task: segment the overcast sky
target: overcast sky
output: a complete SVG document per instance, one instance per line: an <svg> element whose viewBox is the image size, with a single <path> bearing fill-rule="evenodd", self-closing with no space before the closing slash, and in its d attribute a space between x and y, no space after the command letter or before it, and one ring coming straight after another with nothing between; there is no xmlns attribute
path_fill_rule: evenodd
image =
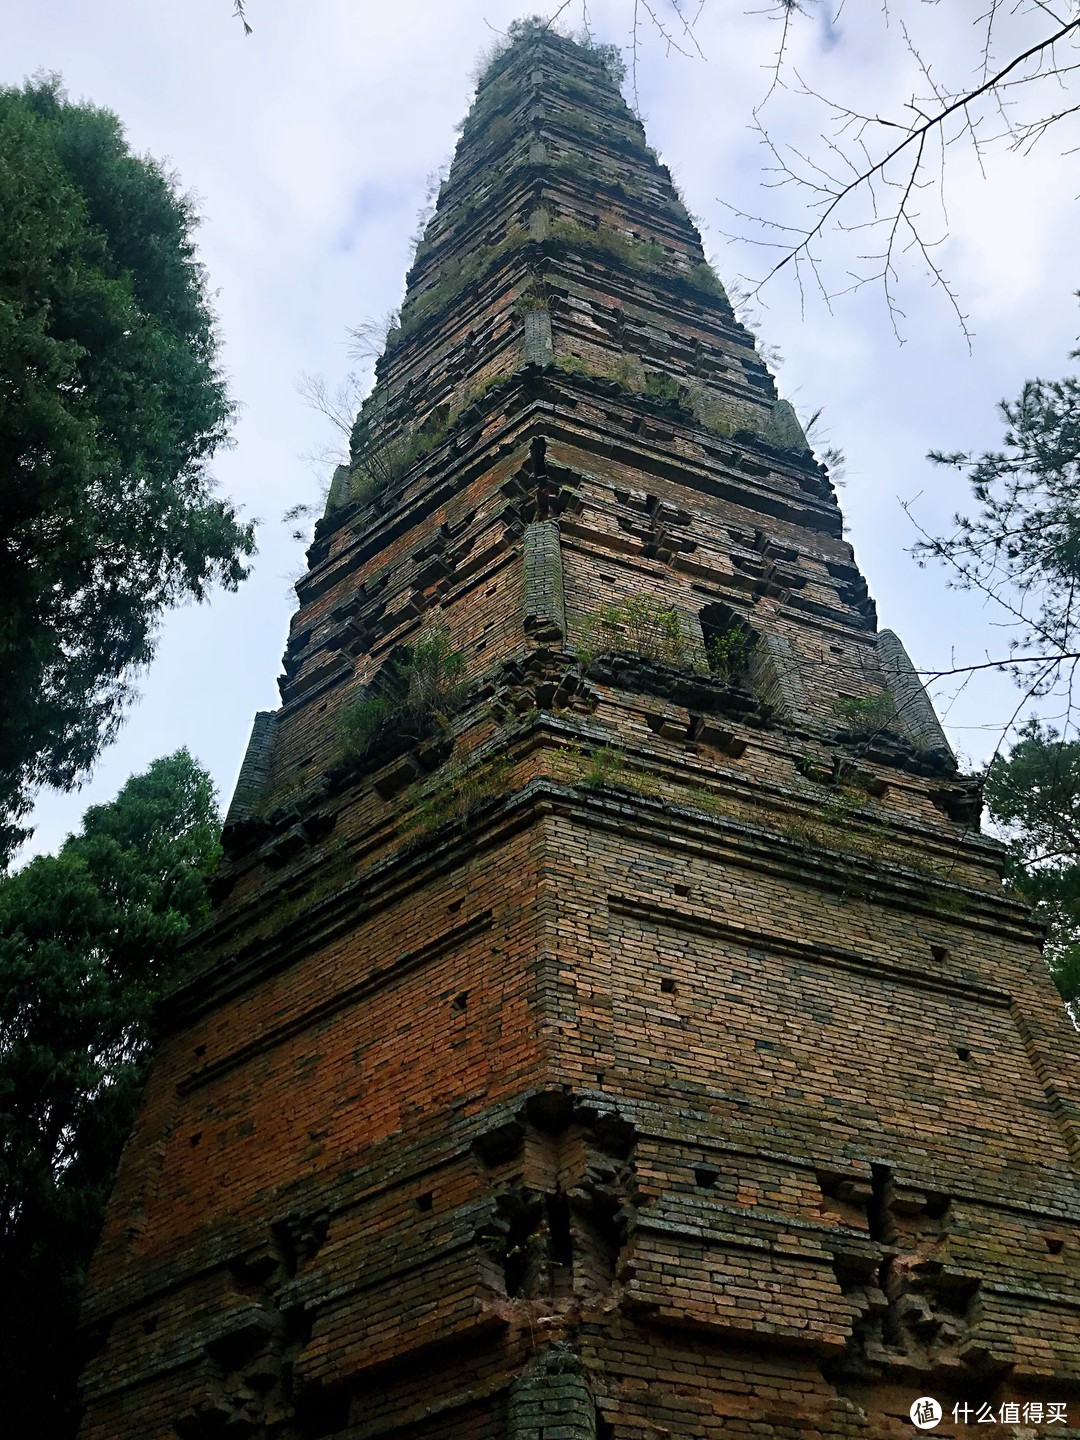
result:
<svg viewBox="0 0 1080 1440"><path fill-rule="evenodd" d="M515 16L536 12L538 0L398 0L392 7L353 0L248 0L254 33L246 38L228 0L187 0L181 5L131 0L8 0L0 80L14 84L40 70L61 72L70 94L116 111L134 149L169 161L205 216L198 239L220 317L224 362L241 409L233 447L214 463L222 490L261 523L254 575L238 592L171 615L162 628L156 661L141 681L142 699L80 793L42 798L31 851L55 849L88 803L110 799L129 774L184 744L209 768L227 805L256 710L277 706L276 678L304 553L280 517L294 503L317 500L327 469L303 458L334 438L295 392L300 373L321 373L333 384L349 370L344 331L399 304L427 179L448 161L472 94L478 57ZM1028 157L995 153L982 175L969 147L957 146L946 169L947 217L934 212L931 191L920 193L926 234L970 321L971 353L947 301L913 253L900 258L900 345L879 284L825 304L781 275L764 290L761 333L782 355L777 384L805 418L822 406L828 439L848 457L841 505L883 626L897 630L919 667L941 668L1004 653L1008 638L977 599L947 589L943 573L918 569L907 552L917 537L899 502L914 497L923 524L942 527L964 498L962 480L927 464L927 450L994 446L1001 438L994 403L1015 394L1026 376L1063 374L1078 331L1076 246L1077 134L1050 136ZM753 108L767 93L779 29L752 0L705 0L696 32L704 58L675 55L642 27L637 91L649 138L676 176L724 281L762 274L769 262L728 208L799 222L800 196L766 187L768 155L751 126ZM788 88L773 92L764 114L773 139L808 151L821 140L825 111L796 93L795 69L814 88L855 108L894 114L919 80L900 39L895 2L889 31L872 4L847 5L837 23L805 19L794 32ZM989 754L1016 701L1008 681L996 677L936 691L954 745L973 763ZM952 0L948 6L910 5L916 46L942 82L969 62L981 0ZM827 286L838 292L859 254L879 245L859 229L819 244ZM627 45L633 0L588 0L596 38ZM582 0L572 0L564 19L580 24ZM658 14L673 18L672 0L653 0ZM866 211L842 214L855 225Z"/></svg>

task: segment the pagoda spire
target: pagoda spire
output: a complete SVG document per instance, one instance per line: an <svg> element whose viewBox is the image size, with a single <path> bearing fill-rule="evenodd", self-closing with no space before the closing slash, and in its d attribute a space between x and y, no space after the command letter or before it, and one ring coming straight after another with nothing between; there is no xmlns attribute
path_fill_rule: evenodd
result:
<svg viewBox="0 0 1080 1440"><path fill-rule="evenodd" d="M694 224L597 52L533 26L493 62L480 86L298 589L277 710L259 715L229 814L215 911L195 942L202 966L160 1015L161 1040L89 1280L85 1439L436 1440L873 1440L906 1433L915 1399L1033 1414L1080 1400L1080 1107L1075 1038L1039 957L1039 931L1001 882L1001 848L978 834L979 785L960 772L904 646L878 623L828 478L704 256Z"/></svg>

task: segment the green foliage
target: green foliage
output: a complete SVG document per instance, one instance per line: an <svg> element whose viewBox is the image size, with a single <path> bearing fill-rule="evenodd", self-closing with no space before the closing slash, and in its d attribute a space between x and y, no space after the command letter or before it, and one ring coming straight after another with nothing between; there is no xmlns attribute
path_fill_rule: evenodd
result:
<svg viewBox="0 0 1080 1440"><path fill-rule="evenodd" d="M1056 381L1028 380L1017 400L999 405L1006 426L1001 450L974 457L961 453L931 452L930 459L965 471L977 508L974 516L956 515L952 532L946 537L928 537L915 551L923 560L932 557L946 563L959 587L976 589L1001 603L1017 633L1015 643L1035 658L1044 676L1032 688L1044 692L1053 686L1061 663L1074 660L1078 645L1075 592L1080 575L1080 377L1067 377Z"/></svg>
<svg viewBox="0 0 1080 1440"><path fill-rule="evenodd" d="M1052 975L1075 1020L1080 1021L1080 741L1062 741L1055 731L1033 720L1007 758L997 757L987 768L983 794L991 818L1003 828L1008 842L1007 881L1034 907L1037 918L1049 927L1045 956Z"/></svg>
<svg viewBox="0 0 1080 1440"><path fill-rule="evenodd" d="M449 633L444 626L434 626L423 632L379 678L379 691L346 708L340 722L342 749L348 758L364 759L390 731L417 739L435 729L448 730L452 716L464 703L468 686L463 652L451 650Z"/></svg>
<svg viewBox="0 0 1080 1440"><path fill-rule="evenodd" d="M487 801L505 793L512 777L513 761L510 756L489 756L470 763L447 764L433 782L429 782L416 801L414 815L419 831L429 833L450 821L466 825L477 809Z"/></svg>
<svg viewBox="0 0 1080 1440"><path fill-rule="evenodd" d="M357 701L345 709L340 721L340 730L342 747L347 756L358 758L365 756L372 749L387 723L392 719L395 707L391 701L381 696L371 696Z"/></svg>
<svg viewBox="0 0 1080 1440"><path fill-rule="evenodd" d="M594 64L605 72L608 78L616 87L620 86L626 78L626 66L620 47L615 44L597 42L588 32L582 32L573 37L576 44Z"/></svg>
<svg viewBox="0 0 1080 1440"><path fill-rule="evenodd" d="M723 631L710 634L706 637L706 655L710 671L725 681L735 681L744 674L748 666L752 644L752 639L747 630L736 625Z"/></svg>
<svg viewBox="0 0 1080 1440"><path fill-rule="evenodd" d="M532 284L517 296L511 307L514 313L522 316L531 311L545 311L550 309L548 295Z"/></svg>
<svg viewBox="0 0 1080 1440"><path fill-rule="evenodd" d="M617 359L602 366L591 364L582 357L573 353L565 353L557 358L558 367L568 373L594 378L611 380L625 389L636 394L643 394L668 403L679 401L681 393L680 387L673 377L647 369L638 355L620 355Z"/></svg>
<svg viewBox="0 0 1080 1440"><path fill-rule="evenodd" d="M433 423L401 429L391 435L397 422L388 405L385 389L376 388L363 402L350 430L350 460L347 495L350 500L366 504L382 494L409 471L416 462L428 454L442 439L447 431L444 423Z"/></svg>
<svg viewBox="0 0 1080 1440"><path fill-rule="evenodd" d="M402 310L396 336L397 341L404 340L417 331L423 323L440 310L451 300L477 280L485 267L486 260L492 252L481 250L471 250L450 260L440 268L438 281L412 295Z"/></svg>
<svg viewBox="0 0 1080 1440"><path fill-rule="evenodd" d="M585 362L583 358L573 353L567 353L558 357L557 362L558 367L569 374L598 377L605 373L593 369Z"/></svg>
<svg viewBox="0 0 1080 1440"><path fill-rule="evenodd" d="M534 16L517 18L509 23L504 36L482 59L478 83L490 87L493 82L492 78L515 44L549 32L553 23L552 17ZM597 42L586 30L572 37L583 58L602 71L616 87L625 79L626 69L620 48L616 45Z"/></svg>
<svg viewBox="0 0 1080 1440"><path fill-rule="evenodd" d="M486 138L493 148L498 146L517 133L517 128L508 117L499 115L494 117L487 127Z"/></svg>
<svg viewBox="0 0 1080 1440"><path fill-rule="evenodd" d="M590 753L584 765L579 783L585 788L594 791L623 783L626 756L622 750L609 746L594 748Z"/></svg>
<svg viewBox="0 0 1080 1440"><path fill-rule="evenodd" d="M214 582L233 588L247 574L241 559L253 551L253 532L214 491L205 466L226 433L232 409L221 372L206 284L192 244L195 210L156 162L130 154L118 120L110 112L68 102L56 81L38 81L21 89L0 89L0 554L0 675L0 861L22 834L14 823L41 782L69 789L115 732L131 689L131 674L153 654L155 626L164 610L190 596L201 600Z"/></svg>
<svg viewBox="0 0 1080 1440"><path fill-rule="evenodd" d="M719 277L709 262L702 262L693 266L687 277L693 288L727 302L728 298L726 291Z"/></svg>
<svg viewBox="0 0 1080 1440"><path fill-rule="evenodd" d="M577 650L582 664L587 665L602 655L618 653L636 656L658 663L678 667L686 664L691 654L691 646L678 609L651 596L634 596L624 602L612 602L584 618Z"/></svg>
<svg viewBox="0 0 1080 1440"><path fill-rule="evenodd" d="M657 241L638 241L609 226L601 225L593 229L571 218L557 217L550 224L550 235L571 243L603 250L631 267L648 270L670 267L672 261Z"/></svg>
<svg viewBox="0 0 1080 1440"><path fill-rule="evenodd" d="M504 383L508 378L507 373L493 373L470 385L456 397L450 411L448 425L452 426L469 407L483 399L493 388Z"/></svg>
<svg viewBox="0 0 1080 1440"><path fill-rule="evenodd" d="M4 1356L0 1393L10 1434L58 1437L71 1433L77 1362L73 1340L81 1276L95 1242L119 1155L134 1116L148 1055L151 1015L155 1002L181 979L188 963L180 949L188 930L208 913L206 882L218 862L220 824L209 777L183 749L129 780L112 803L87 810L79 833L69 838L54 857L39 857L0 883L0 1343Z"/></svg>
<svg viewBox="0 0 1080 1440"><path fill-rule="evenodd" d="M462 705L467 689L464 654L450 648L449 631L443 626L433 626L420 636L398 669L403 688L403 704L407 713L419 717L434 717L443 723Z"/></svg>
<svg viewBox="0 0 1080 1440"><path fill-rule="evenodd" d="M625 750L616 744L594 745L573 744L564 745L554 752L550 761L553 777L565 783L590 791L613 787L643 795L656 796L658 789L653 777L644 770L632 764Z"/></svg>
<svg viewBox="0 0 1080 1440"><path fill-rule="evenodd" d="M417 461L428 455L445 435L445 427L437 426L403 433L385 442L374 441L365 446L352 463L349 479L349 498L362 503L368 503L383 493L394 483L404 477Z"/></svg>
<svg viewBox="0 0 1080 1440"><path fill-rule="evenodd" d="M672 377L646 368L638 355L621 355L613 362L598 366L573 353L564 353L555 360L558 367L569 374L613 381L631 393L650 396L667 404L677 404L713 434L729 438L739 430L750 428L751 420L739 416L733 409L731 401L723 399L700 387L683 387Z"/></svg>
<svg viewBox="0 0 1080 1440"><path fill-rule="evenodd" d="M440 268L438 280L412 296L402 309L392 339L397 344L413 335L435 315L481 278L502 256L524 244L528 237L524 226L517 224L511 226L502 240L488 247L469 251L448 261Z"/></svg>
<svg viewBox="0 0 1080 1440"><path fill-rule="evenodd" d="M701 387L691 387L687 396L688 407L700 424L715 434L729 439L739 428L746 428L740 421L729 400L724 399Z"/></svg>
<svg viewBox="0 0 1080 1440"><path fill-rule="evenodd" d="M680 388L674 377L653 372L645 372L644 389L646 394L666 402L677 401L680 393Z"/></svg>
<svg viewBox="0 0 1080 1440"><path fill-rule="evenodd" d="M885 689L875 694L862 697L838 697L835 707L836 712L847 728L860 734L873 734L889 728L896 719L895 700L890 689Z"/></svg>
<svg viewBox="0 0 1080 1440"><path fill-rule="evenodd" d="M574 244L603 250L631 267L652 272L660 272L685 281L695 290L727 302L728 296L722 283L709 262L700 262L692 266L688 272L681 269L660 243L654 240L644 241L636 240L609 226L601 225L594 229L568 217L558 217L551 222L550 233L555 237Z"/></svg>
<svg viewBox="0 0 1080 1440"><path fill-rule="evenodd" d="M610 378L628 390L639 393L656 393L650 389L650 380L654 381L658 378L647 374L643 363L638 355L624 355L619 357L610 371Z"/></svg>

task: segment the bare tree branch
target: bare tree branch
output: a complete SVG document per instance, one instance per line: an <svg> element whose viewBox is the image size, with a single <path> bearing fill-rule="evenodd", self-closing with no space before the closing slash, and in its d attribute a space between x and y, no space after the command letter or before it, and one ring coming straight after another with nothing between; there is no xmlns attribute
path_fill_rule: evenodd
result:
<svg viewBox="0 0 1080 1440"><path fill-rule="evenodd" d="M1080 18L1066 23L1054 34L1032 45L975 88L939 106L938 110L912 126L880 116L868 116L827 101L836 113L864 126L877 125L887 129L907 129L902 138L883 155L827 196L820 214L804 235L803 239L774 265L759 284L758 289L786 267L808 253L813 240L822 236L834 214L855 191L866 185L875 177L884 177L889 166L913 146L916 151L904 197L910 195L910 181L918 175L927 136L940 129L951 116L968 111L976 100L999 88L1008 75L1028 61L1042 56L1067 37L1080 31ZM805 184L793 171L787 170L789 178Z"/></svg>

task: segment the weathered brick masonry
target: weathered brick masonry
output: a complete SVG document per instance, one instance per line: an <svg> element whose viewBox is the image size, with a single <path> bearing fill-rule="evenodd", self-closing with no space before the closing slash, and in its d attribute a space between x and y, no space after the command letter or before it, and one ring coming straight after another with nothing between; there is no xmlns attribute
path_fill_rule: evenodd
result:
<svg viewBox="0 0 1080 1440"><path fill-rule="evenodd" d="M877 623L829 482L705 262L694 226L596 56L550 34L517 42L484 80L409 280L408 298L313 546L285 661L281 710L259 717L225 836L229 853L201 973L174 1001L92 1274L84 1440L244 1437L459 1440L868 1439L909 1434L910 1401L1068 1401L1080 1423L1080 1114L1075 1039L1044 971L1029 917L1001 891L998 849L978 835L978 798L955 764L901 644ZM1006 1433L1079 1433L1037 1424Z"/></svg>

